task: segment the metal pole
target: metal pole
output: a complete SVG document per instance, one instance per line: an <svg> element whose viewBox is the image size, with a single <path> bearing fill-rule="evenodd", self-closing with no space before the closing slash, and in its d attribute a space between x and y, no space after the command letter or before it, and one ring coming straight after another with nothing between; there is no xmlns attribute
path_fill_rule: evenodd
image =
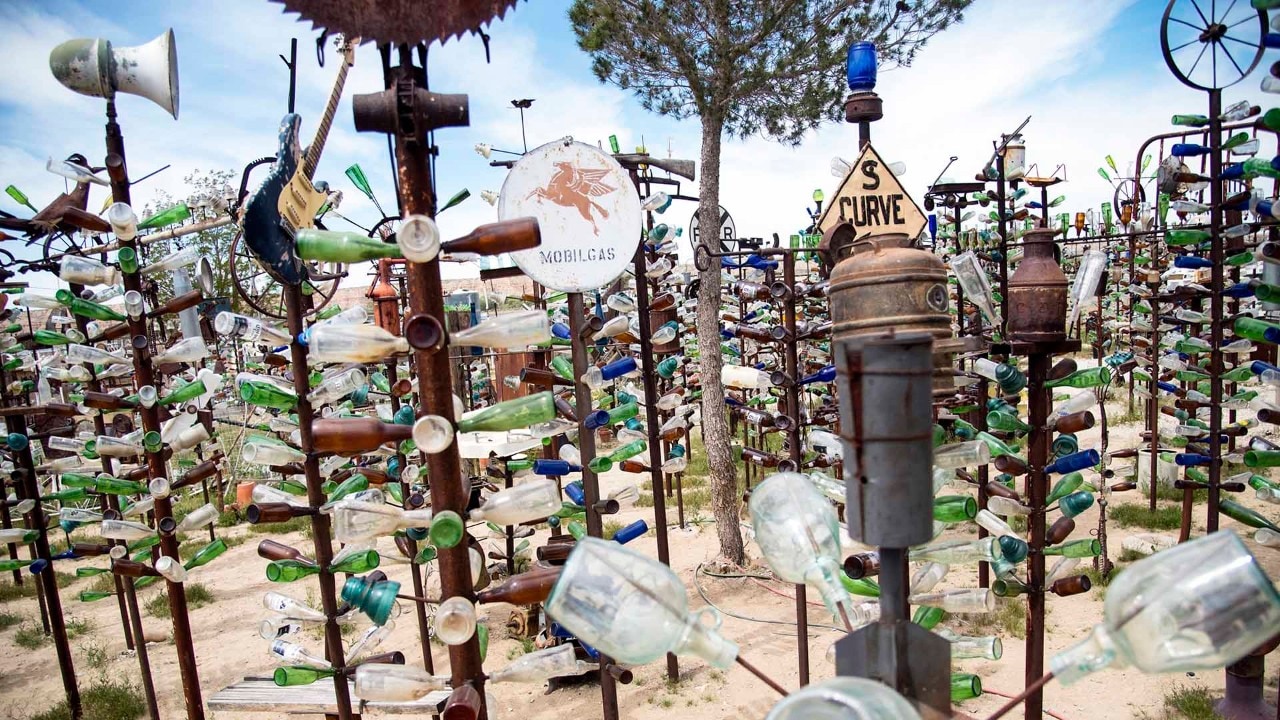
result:
<svg viewBox="0 0 1280 720"><path fill-rule="evenodd" d="M1223 265L1222 210L1223 192L1221 146L1222 123L1221 90L1209 90L1209 151L1211 204L1211 287L1214 291L1210 296L1211 327L1210 382L1210 456L1206 531L1211 534L1219 529L1219 515L1221 468L1221 443L1223 386L1221 376L1224 370L1222 347L1223 341L1223 297L1221 292L1224 282ZM1158 318L1153 318L1154 325Z"/></svg>
<svg viewBox="0 0 1280 720"><path fill-rule="evenodd" d="M581 473L585 498L587 529L589 536L602 537L602 520L596 505L600 499L598 477L585 463L596 455L594 431L587 428L584 423L592 408L590 389L582 383L575 381L574 388L577 416L579 420L579 449L584 463ZM581 293L568 293L568 310L570 325L572 363L575 377L581 377L588 367L586 342L581 335L584 325L584 305ZM604 720L616 720L619 716L615 677L605 669L613 662L601 653L599 672Z"/></svg>
<svg viewBox="0 0 1280 720"><path fill-rule="evenodd" d="M795 260L795 253L785 252L783 258L784 282L789 290L785 301L784 320L790 341L784 343L786 372L792 380L785 389L788 413L794 416L787 432L790 458L795 464L795 469L799 471L803 459L800 444L800 416L799 387L797 383L800 378L796 337ZM795 589L795 602L797 621L799 684L803 687L809 683L810 667L808 642L807 593L805 584L796 584Z"/></svg>
<svg viewBox="0 0 1280 720"><path fill-rule="evenodd" d="M1051 404L1051 391L1044 387L1052 357L1045 352L1033 352L1029 357L1028 385L1029 424L1033 427L1028 439L1028 467L1025 491L1028 505L1033 509L1029 518L1029 539L1030 551L1027 561L1027 601L1025 682L1029 687L1044 674L1045 557L1043 553L1046 533L1045 502L1047 490L1044 468L1048 462L1052 431L1045 427ZM1025 720L1041 720L1043 713L1043 691L1038 689L1025 700Z"/></svg>
<svg viewBox="0 0 1280 720"><path fill-rule="evenodd" d="M661 467L663 460L662 449L657 433L660 426L660 420L656 403L659 396L654 368L657 360L653 351L651 314L648 309L650 303L646 267L646 256L643 243L638 243L634 260L634 275L636 282L636 299L641 351L642 383L645 399L646 427L649 434L649 461L658 557L659 561L670 566L670 557L666 509L665 480ZM678 661L674 653L667 653L667 673L670 680L677 680L679 676ZM630 174L639 191L639 177L633 169ZM648 225L652 228L653 218L648 213Z"/></svg>
<svg viewBox="0 0 1280 720"><path fill-rule="evenodd" d="M171 613L175 645L188 720L204 720L204 711L184 588L183 584L166 581L166 592ZM128 178L123 138L116 120L114 101L108 99L106 133L107 158L105 163L111 180L113 198L117 202L130 203L130 184ZM133 359L136 386L157 385L150 355L147 328L144 319L129 317L128 324L134 350ZM149 478L168 477L163 453L147 451L146 456ZM158 406L139 408L143 428L145 432L160 431ZM161 532L160 537L160 552L180 563L178 543L175 534ZM173 517L171 497L156 497L153 510L156 523ZM126 291L142 291L140 273L123 273L123 283ZM121 245L135 249L135 241L125 241Z"/></svg>

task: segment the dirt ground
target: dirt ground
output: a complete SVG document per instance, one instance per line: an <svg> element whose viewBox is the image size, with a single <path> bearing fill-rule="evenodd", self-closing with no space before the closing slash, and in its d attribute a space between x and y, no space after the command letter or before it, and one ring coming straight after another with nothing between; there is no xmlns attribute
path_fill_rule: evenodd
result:
<svg viewBox="0 0 1280 720"><path fill-rule="evenodd" d="M316 597L314 581L283 585L267 582L254 546L264 535L249 535L247 541L192 574L191 580L211 588L217 601L190 612L203 697L247 676L269 676L274 665L257 625L265 616L261 595L274 589L303 599ZM680 681L668 684L663 662L635 668L635 682L618 689L623 718L679 717L685 720L732 720L764 717L777 695L738 666L721 672L694 658L680 658ZM751 579L719 579L701 575L696 580L714 604L727 613L721 632L741 645L742 655L787 688L798 687L793 587L780 582ZM1048 715L1063 720L1116 720L1143 717L1159 718L1165 693L1180 686L1222 691L1223 672L1151 676L1129 669L1109 669L1068 687L1050 683L1044 700ZM137 679L136 657L125 651L115 599L83 604L75 596L93 582L84 578L61 592L66 615L88 621L94 630L72 641L82 688L100 677ZM0 631L0 645L9 648L0 658L0 717L25 718L55 704L63 695L53 644L24 651L12 641L16 628ZM499 717L529 720L601 717L599 691L595 685L562 688L547 696L546 685L494 685ZM998 661L961 660L954 670L979 674L987 695L958 705L959 710L981 718L1005 701L996 693L1015 694L1023 687L1025 642L1001 630L1005 656ZM1102 617L1102 593L1095 591L1067 598L1049 597L1047 656L1079 640ZM702 523L669 533L673 566L688 588L691 609L705 605L695 586L695 570L717 554L714 527ZM183 717L183 700L173 646L167 642L149 644L151 666L163 718ZM523 652L520 642L507 636L506 625L513 608L501 605L480 607L492 633L486 668L498 668ZM833 621L821 605L810 607L812 679L823 679L835 674L827 649L843 634L820 627ZM407 608L382 650L402 649L412 664L422 662L413 615ZM1135 422L1112 428L1110 449L1132 447L1141 426ZM976 587L976 569L955 567L942 584L947 587ZM1248 542L1274 578L1280 571L1280 553ZM37 618L34 599L0 603L0 610ZM1118 557L1123 537L1142 530L1113 527L1109 531L1110 555ZM1097 505L1077 519L1076 539L1097 525ZM653 508L631 507L615 518L625 523L643 516L652 524ZM1237 498L1274 518L1277 508L1256 501L1251 490ZM602 478L606 492L635 478L615 471ZM264 718L265 714L210 712L207 716L221 720ZM386 573L410 587L407 566L386 564ZM656 557L653 532L629 545ZM1113 496L1112 507L1146 500L1132 492ZM169 620L143 615L146 626L168 632ZM296 532L276 539L305 548L310 542ZM448 662L443 645L432 647L437 671ZM1098 430L1082 433L1081 447L1097 447ZM949 536L973 536L976 527L970 524L947 531ZM315 634L304 635L304 643L319 654L323 645ZM1196 505L1196 533L1204 532L1204 504ZM1119 481L1131 461L1114 461ZM248 533L243 526L222 531L232 538ZM140 592L142 604L160 591L152 587ZM1113 418L1122 410L1113 402L1109 409ZM1224 517L1224 529L1239 525ZM749 552L758 559L758 549L749 544ZM960 633L967 628L947 622Z"/></svg>

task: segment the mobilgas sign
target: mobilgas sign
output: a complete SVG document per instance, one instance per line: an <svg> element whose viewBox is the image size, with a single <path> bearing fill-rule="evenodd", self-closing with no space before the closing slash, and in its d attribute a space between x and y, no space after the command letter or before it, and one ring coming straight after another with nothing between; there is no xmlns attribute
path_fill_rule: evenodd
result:
<svg viewBox="0 0 1280 720"><path fill-rule="evenodd" d="M607 286L632 264L641 233L641 204L628 173L612 157L593 146L561 139L530 151L515 164L504 183L498 205L499 218L508 219L531 216L539 220L541 246L511 254L518 267L537 282L556 291L581 292Z"/></svg>
<svg viewBox="0 0 1280 720"><path fill-rule="evenodd" d="M867 145L818 221L819 230L823 233L843 221L853 223L859 237L889 233L904 233L913 238L919 235L928 223L924 214L873 148Z"/></svg>

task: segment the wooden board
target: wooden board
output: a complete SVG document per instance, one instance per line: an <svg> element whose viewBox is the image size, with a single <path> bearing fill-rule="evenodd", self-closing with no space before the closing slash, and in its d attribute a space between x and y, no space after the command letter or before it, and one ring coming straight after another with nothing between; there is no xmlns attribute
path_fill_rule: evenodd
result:
<svg viewBox="0 0 1280 720"><path fill-rule="evenodd" d="M334 684L327 679L305 686L278 687L272 680L264 678L247 678L214 694L207 701L208 708L233 711L299 714L337 714L337 707ZM354 697L354 683L350 683L352 694L352 711L359 714L435 714L451 694L447 691L436 691L414 702L365 702Z"/></svg>

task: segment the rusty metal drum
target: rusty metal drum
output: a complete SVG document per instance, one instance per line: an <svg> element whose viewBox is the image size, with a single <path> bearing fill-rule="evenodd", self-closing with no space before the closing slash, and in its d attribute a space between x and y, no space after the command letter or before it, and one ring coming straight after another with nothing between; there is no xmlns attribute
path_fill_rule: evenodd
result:
<svg viewBox="0 0 1280 720"><path fill-rule="evenodd" d="M1008 282L1009 316L1007 320L1007 336L1013 342L1053 342L1066 340L1065 320L1067 313L1068 281L1055 258L1053 237L1058 233L1057 229L1042 229L1029 230L1023 237L1023 257Z"/></svg>

